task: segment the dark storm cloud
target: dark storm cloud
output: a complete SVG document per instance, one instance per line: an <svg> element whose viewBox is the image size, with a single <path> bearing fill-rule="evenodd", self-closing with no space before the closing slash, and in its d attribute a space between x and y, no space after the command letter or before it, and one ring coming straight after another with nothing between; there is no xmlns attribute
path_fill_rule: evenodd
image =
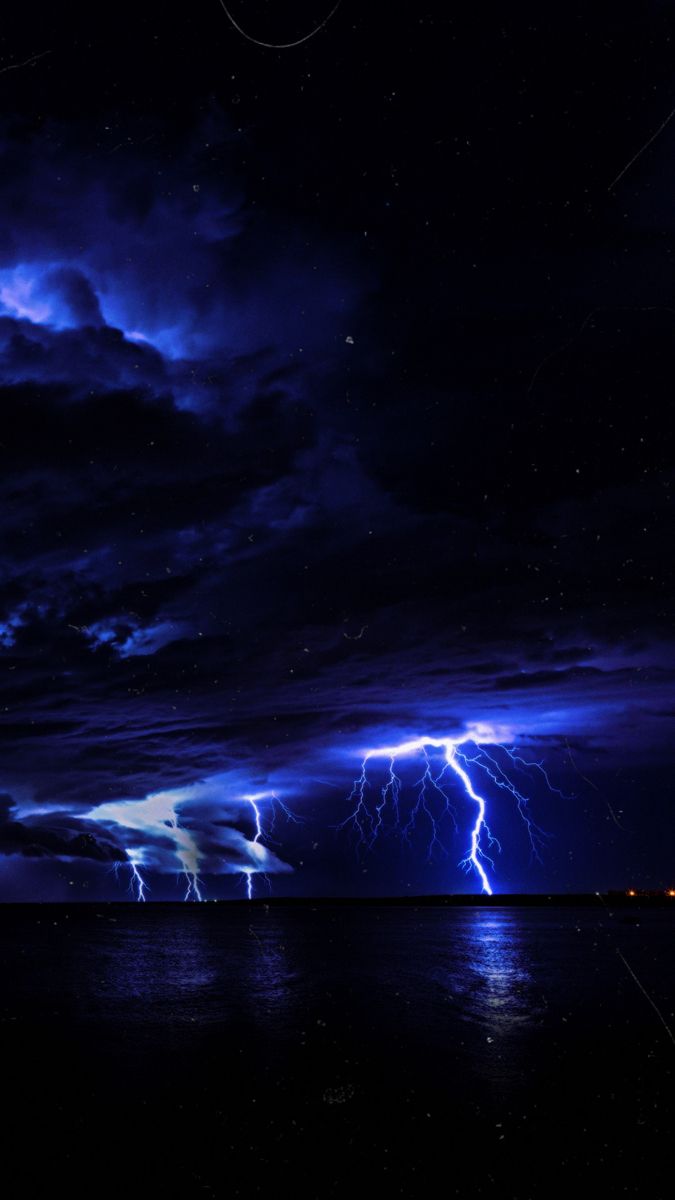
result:
<svg viewBox="0 0 675 1200"><path fill-rule="evenodd" d="M239 358L272 347L282 353L282 362L303 354L330 354L357 299L363 287L342 250L326 241L309 240L302 231L279 225L271 214L254 215L237 180L235 140L226 119L216 113L170 159L151 142L127 145L111 162L90 127L48 125L35 139L20 128L6 132L1 149L0 212L5 216L0 244L0 301L9 314L62 326L105 323L152 342L173 359Z"/></svg>
<svg viewBox="0 0 675 1200"><path fill-rule="evenodd" d="M99 300L90 281L76 268L63 267L50 270L44 279L47 290L53 290L66 307L73 324L97 327L104 324Z"/></svg>
<svg viewBox="0 0 675 1200"><path fill-rule="evenodd" d="M0 636L3 690L0 724L6 736L5 784L21 796L21 816L6 820L6 852L122 861L130 849L158 873L176 870L175 845L153 814L158 793L194 839L205 874L261 868L284 873L310 840L304 828L280 824L292 849L257 850L248 795L278 793L334 822L363 747L426 734L457 734L485 722L560 762L569 744L583 761L665 753L662 712L674 690L670 610L662 600L672 567L663 552L665 507L674 475L670 436L653 431L653 397L672 372L670 330L634 314L592 321L570 341L516 365L509 358L532 314L510 317L508 336L494 329L500 299L484 291L471 319L442 315L397 341L400 317L355 244L249 204L230 164L229 134L195 134L170 157L151 142L104 155L90 129L46 127L39 136L6 133L0 189L0 402L7 416L0 439ZM451 273L447 285L461 309L471 294ZM98 809L111 841L89 840ZM646 361L656 367L651 389L643 387Z"/></svg>
<svg viewBox="0 0 675 1200"><path fill-rule="evenodd" d="M76 859L87 859L101 863L126 862L125 852L111 841L96 837L90 832L83 832L76 822L68 822L67 818L51 814L41 820L35 819L28 821L17 820L14 815L15 807L12 797L4 793L0 797L0 855L20 855L31 858L49 857L67 860Z"/></svg>

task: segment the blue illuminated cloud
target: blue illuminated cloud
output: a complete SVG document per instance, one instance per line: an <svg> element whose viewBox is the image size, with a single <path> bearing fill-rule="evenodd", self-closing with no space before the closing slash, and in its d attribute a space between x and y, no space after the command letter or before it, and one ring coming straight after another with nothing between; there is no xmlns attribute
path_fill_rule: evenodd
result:
<svg viewBox="0 0 675 1200"><path fill-rule="evenodd" d="M85 326L98 327L105 323L98 298L89 279L76 266L20 264L12 268L0 270L0 311L38 325L49 325L55 329L74 328Z"/></svg>
<svg viewBox="0 0 675 1200"><path fill-rule="evenodd" d="M80 819L101 824L120 839L126 853L137 889L137 899L144 900L147 872L165 875L182 874L186 881L185 899L204 899L202 875L243 874L249 883L253 874L287 872L293 869L262 842L262 829L257 809L253 836L249 837L233 824L251 805L250 797L228 797L225 779L215 777L186 787L154 793L141 800L122 800L103 803L83 813Z"/></svg>
<svg viewBox="0 0 675 1200"><path fill-rule="evenodd" d="M151 655L172 642L189 635L190 628L187 623L163 621L143 627L134 617L121 617L108 621L98 622L84 628L83 632L93 649L108 646L112 647L120 658Z"/></svg>
<svg viewBox="0 0 675 1200"><path fill-rule="evenodd" d="M318 350L329 353L362 288L353 265L325 242L310 247L302 232L279 227L269 215L253 216L233 167L229 182L220 170L212 181L199 136L174 160L164 188L157 177L168 175L165 160L154 160L152 145L141 154L132 145L116 157L114 174L109 159L83 158L65 130L58 142L41 140L0 144L0 211L12 211L13 218L0 243L0 304L6 313L55 328L105 324L125 332L132 340L149 342L170 359L242 358L268 347L282 351L286 361ZM218 147L221 157L232 156L221 133Z"/></svg>

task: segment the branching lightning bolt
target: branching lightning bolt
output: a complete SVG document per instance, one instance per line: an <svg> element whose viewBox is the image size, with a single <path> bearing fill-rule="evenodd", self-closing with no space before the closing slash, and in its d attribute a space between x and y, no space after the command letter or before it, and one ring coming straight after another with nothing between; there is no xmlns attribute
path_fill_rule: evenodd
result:
<svg viewBox="0 0 675 1200"><path fill-rule="evenodd" d="M146 885L135 863L130 859L131 874L130 889L133 895L135 882L137 888L136 899L140 902L144 902L146 898L145 895Z"/></svg>
<svg viewBox="0 0 675 1200"><path fill-rule="evenodd" d="M249 844L255 858L264 848L261 838L266 837L267 841L274 841L271 835L275 828L277 811L281 811L287 821L297 824L302 824L301 819L297 817L279 797L276 793L268 791L242 795L241 799L249 805L253 815L253 821L255 833ZM241 871L245 880L248 900L253 899L253 875L260 872L255 866L247 866ZM261 803L267 801L269 816L266 831L263 825L263 818L261 808Z"/></svg>
<svg viewBox="0 0 675 1200"><path fill-rule="evenodd" d="M449 789L453 775L459 780L465 793L476 806L475 821L470 831L468 852L458 865L477 874L483 893L493 895L486 867L494 871L493 850L501 851L501 846L491 832L486 820L486 799L476 788L469 772L474 768L483 772L495 786L508 792L515 799L517 811L526 828L533 857L540 861L540 852L548 836L535 822L529 812L528 798L514 781L504 758L515 771L523 775L540 772L549 790L562 795L552 784L542 763L527 761L511 747L496 741L494 732L479 727L456 737L422 736L393 746L379 747L367 750L349 796L354 808L338 828L351 826L358 835L358 843L370 850L384 828L387 811L393 816L390 825L401 827L400 807L403 782L396 763L407 758L422 757L423 771L414 784L415 801L401 830L403 838L408 841L420 818L425 819L430 829L428 857L432 859L435 848L447 853L440 838L440 820L449 815L457 831L457 821ZM376 759L388 760L388 771L375 799L369 794L375 790L368 777L369 763ZM437 765L438 756L433 751L441 751L442 763Z"/></svg>
<svg viewBox="0 0 675 1200"><path fill-rule="evenodd" d="M138 868L136 860L139 854L139 851L129 850L126 852L130 871L129 890L136 900L140 902L144 902L146 898L145 893L149 889ZM119 868L122 864L119 862L114 862L113 869L117 878Z"/></svg>

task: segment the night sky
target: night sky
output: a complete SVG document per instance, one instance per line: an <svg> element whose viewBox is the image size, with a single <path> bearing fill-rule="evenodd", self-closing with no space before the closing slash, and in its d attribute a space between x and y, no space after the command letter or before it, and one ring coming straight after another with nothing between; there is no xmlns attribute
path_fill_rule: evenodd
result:
<svg viewBox="0 0 675 1200"><path fill-rule="evenodd" d="M388 759L369 759L361 833L350 820L364 752L420 739L459 739L500 849L481 835L495 892L672 886L675 663L672 499L675 350L675 120L657 132L674 107L672 6L653 1L625 17L612 5L472 5L451 16L446 5L405 6L384 20L345 0L318 34L291 50L262 49L237 32L218 0L193 4L180 15L151 0L104 11L76 6L10 17L0 40L0 386L1 390L0 619L1 726L0 899L13 900L125 899L138 893L137 868L149 899L181 899L192 881L206 899L272 895L383 895L481 890L476 870L463 870L476 810L456 777L440 779L439 748L427 750L431 784L420 800L423 751L397 758L398 786L383 797ZM232 16L259 41L292 42L322 22L331 5L231 2ZM524 798L521 813L501 767Z"/></svg>

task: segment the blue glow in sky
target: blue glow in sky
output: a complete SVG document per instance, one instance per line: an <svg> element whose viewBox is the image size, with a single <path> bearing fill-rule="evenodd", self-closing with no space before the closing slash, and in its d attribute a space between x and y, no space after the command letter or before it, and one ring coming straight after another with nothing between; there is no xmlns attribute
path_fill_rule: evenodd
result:
<svg viewBox="0 0 675 1200"><path fill-rule="evenodd" d="M167 146L149 137L83 153L77 128L4 133L0 147L0 387L3 393L0 620L4 735L0 851L12 864L6 898L118 896L191 899L246 894L411 894L441 891L575 890L670 881L665 835L672 760L675 663L669 596L666 509L672 481L665 436L656 441L644 418L660 406L606 403L634 379L625 340L607 352L614 326L564 353L565 381L551 383L546 363L527 390L551 330L532 335L527 371L504 366L531 334L503 339L530 302L508 294L496 257L484 284L440 219L431 227L389 201L386 221L401 222L419 253L405 254L377 208L354 215L373 183L367 177L338 204L339 177L284 198L293 176L245 166L236 136L207 122ZM521 229L508 276L517 291L528 234ZM428 238L450 238L441 280ZM569 270L566 242L550 272Z"/></svg>

